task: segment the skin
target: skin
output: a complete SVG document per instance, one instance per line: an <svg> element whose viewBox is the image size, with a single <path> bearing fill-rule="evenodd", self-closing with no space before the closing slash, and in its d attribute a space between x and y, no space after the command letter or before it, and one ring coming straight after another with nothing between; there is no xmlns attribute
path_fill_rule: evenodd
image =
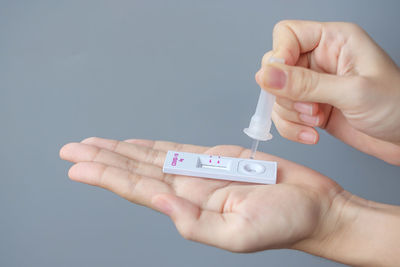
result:
<svg viewBox="0 0 400 267"><path fill-rule="evenodd" d="M278 161L278 180L276 185L260 185L172 175L162 173L162 166L168 150L248 158L250 151L237 146L218 146L210 148L159 141L141 140L128 140L124 142L93 137L77 143L66 144L60 151L60 158L74 163L68 174L72 180L104 188L111 191L136 204L143 205L164 213L172 219L181 235L185 238L235 252L253 252L267 249L288 248L300 250L337 261L353 265L374 266L382 265L381 259L385 260L384 265L392 265L399 260L400 250L397 244L400 237L398 228L400 213L397 207L370 202L350 194L329 178L313 170L286 160L268 154L257 152L256 159L274 161ZM380 242L387 244L393 243L392 251L376 249ZM376 234L380 238L371 243L367 242ZM383 219L386 227L381 229ZM380 230L372 232L371 228Z"/></svg>
<svg viewBox="0 0 400 267"><path fill-rule="evenodd" d="M288 246L314 233L319 226L321 216L327 213L333 199L344 190L330 179L312 170L274 156L261 153L257 153L257 159L274 161L278 162L279 184L274 186L242 183L164 174L162 168L167 151L171 150L245 158L249 156L249 151L237 146L219 146L210 148L156 141L136 140L125 142L95 138L90 138L78 143L72 143L63 147L60 152L61 158L76 163L69 171L69 175L73 180L103 187L133 202L159 210L171 215L180 233L186 238L233 251L247 252ZM172 200L178 209L174 212L170 211L171 207L161 207L167 200Z"/></svg>
<svg viewBox="0 0 400 267"><path fill-rule="evenodd" d="M236 146L217 146L212 148L148 140L133 140L119 141L92 137L77 143L66 144L60 151L60 158L74 163L68 174L72 180L107 189L136 204L143 205L166 214L172 219L181 235L185 238L235 252L251 252L269 249L286 248L295 249L354 266L397 266L400 261L400 207L364 200L346 191L331 179L313 170L289 161L265 153L257 152L255 159L278 162L278 176L276 185L260 185L171 175L161 172L167 150L246 158L250 155L249 150ZM314 127L320 127L351 146L393 164L400 165L400 95L399 90L400 78L399 69L362 29L355 25L346 23L327 23L296 21L285 21L277 24L274 30L274 50L266 53L256 79L262 88L277 96L277 101L274 107L273 120L281 135L291 140L308 144L317 144L319 136ZM266 63L271 56L285 59L286 64Z"/></svg>

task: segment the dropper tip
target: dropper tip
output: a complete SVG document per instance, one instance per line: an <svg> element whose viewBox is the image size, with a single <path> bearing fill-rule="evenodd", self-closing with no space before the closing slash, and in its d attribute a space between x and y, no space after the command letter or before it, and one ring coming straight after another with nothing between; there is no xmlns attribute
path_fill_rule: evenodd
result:
<svg viewBox="0 0 400 267"><path fill-rule="evenodd" d="M259 142L259 140L254 139L252 143L251 150L250 159L254 159L258 146Z"/></svg>

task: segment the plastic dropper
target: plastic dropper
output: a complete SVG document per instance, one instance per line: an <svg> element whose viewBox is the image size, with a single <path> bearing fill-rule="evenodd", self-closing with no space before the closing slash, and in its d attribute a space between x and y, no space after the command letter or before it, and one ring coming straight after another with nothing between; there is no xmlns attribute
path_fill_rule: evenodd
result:
<svg viewBox="0 0 400 267"><path fill-rule="evenodd" d="M255 113L252 117L248 128L245 128L244 131L249 137L253 139L250 158L253 159L258 147L259 141L266 141L272 139L273 136L270 132L271 126L272 124L271 117L273 105L275 101L275 96L261 89ZM268 62L273 63L275 62L285 64L285 59L271 57Z"/></svg>

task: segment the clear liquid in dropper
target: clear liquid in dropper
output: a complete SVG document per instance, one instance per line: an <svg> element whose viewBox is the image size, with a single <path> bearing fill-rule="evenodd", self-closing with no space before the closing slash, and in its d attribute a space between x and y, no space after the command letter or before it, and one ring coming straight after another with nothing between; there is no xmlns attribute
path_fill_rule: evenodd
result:
<svg viewBox="0 0 400 267"><path fill-rule="evenodd" d="M254 159L257 149L258 148L259 140L254 139L252 142L251 150L250 159Z"/></svg>

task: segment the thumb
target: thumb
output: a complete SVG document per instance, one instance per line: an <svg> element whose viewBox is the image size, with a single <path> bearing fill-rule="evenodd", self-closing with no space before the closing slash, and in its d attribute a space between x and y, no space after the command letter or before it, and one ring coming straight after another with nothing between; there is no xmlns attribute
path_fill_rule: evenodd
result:
<svg viewBox="0 0 400 267"><path fill-rule="evenodd" d="M348 103L352 102L359 94L360 84L360 77L356 76L341 76L329 74L319 73L303 67L284 65L286 64L272 63L264 65L256 75L256 80L260 87L275 95L287 98L296 101L326 103L334 106L338 108L342 108Z"/></svg>

